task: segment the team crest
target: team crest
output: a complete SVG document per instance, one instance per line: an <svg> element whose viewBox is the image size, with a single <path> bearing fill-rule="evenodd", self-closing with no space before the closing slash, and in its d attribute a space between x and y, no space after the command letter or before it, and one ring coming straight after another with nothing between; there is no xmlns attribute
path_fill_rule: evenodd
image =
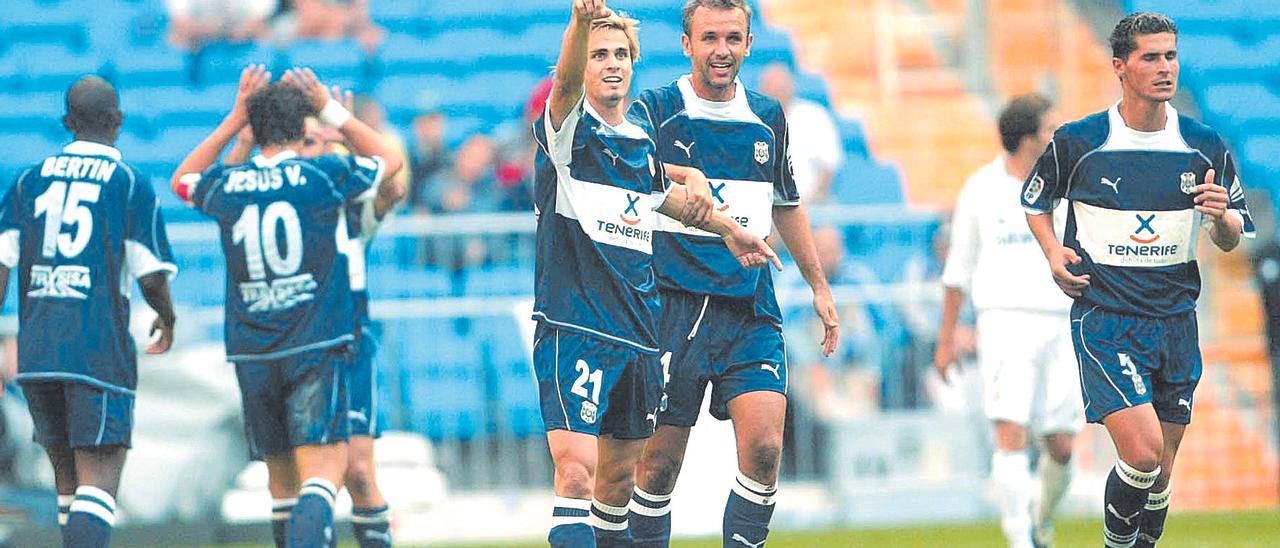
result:
<svg viewBox="0 0 1280 548"><path fill-rule="evenodd" d="M581 420L587 424L594 424L597 419L597 405L590 401L583 401L581 406L580 415Z"/></svg>
<svg viewBox="0 0 1280 548"><path fill-rule="evenodd" d="M754 158L757 163L764 164L769 161L769 154L768 143L761 141L756 141L754 144Z"/></svg>
<svg viewBox="0 0 1280 548"><path fill-rule="evenodd" d="M1041 195L1044 185L1043 179L1037 174L1030 182L1024 192L1023 197L1024 201L1028 203L1034 203Z"/></svg>
<svg viewBox="0 0 1280 548"><path fill-rule="evenodd" d="M1194 186L1196 186L1195 174L1191 172L1185 172L1180 175L1180 190L1185 194L1191 194Z"/></svg>

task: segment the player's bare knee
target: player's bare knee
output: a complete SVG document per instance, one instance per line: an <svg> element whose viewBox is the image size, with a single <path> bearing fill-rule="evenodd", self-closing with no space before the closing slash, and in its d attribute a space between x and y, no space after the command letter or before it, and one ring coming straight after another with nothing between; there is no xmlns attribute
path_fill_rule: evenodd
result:
<svg viewBox="0 0 1280 548"><path fill-rule="evenodd" d="M646 454L639 465L638 484L647 492L654 494L668 494L672 492L681 469L682 463L677 459L663 455Z"/></svg>
<svg viewBox="0 0 1280 548"><path fill-rule="evenodd" d="M349 464L345 475L344 482L353 499L364 499L370 497L376 486L372 463L360 461L354 461Z"/></svg>
<svg viewBox="0 0 1280 548"><path fill-rule="evenodd" d="M766 436L751 442L746 446L746 453L742 459L745 474L752 479L766 485L776 482L782 449L782 437L778 436Z"/></svg>
<svg viewBox="0 0 1280 548"><path fill-rule="evenodd" d="M558 494L568 497L586 499L592 497L594 480L592 470L583 463L579 462L564 462L556 464L555 474L556 474L555 482Z"/></svg>

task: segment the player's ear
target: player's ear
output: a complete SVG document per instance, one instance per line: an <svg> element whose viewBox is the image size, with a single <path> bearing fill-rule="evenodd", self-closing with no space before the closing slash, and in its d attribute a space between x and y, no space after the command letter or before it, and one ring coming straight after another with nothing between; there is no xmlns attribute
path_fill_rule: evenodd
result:
<svg viewBox="0 0 1280 548"><path fill-rule="evenodd" d="M686 57L692 57L691 44L691 38L686 34L681 34L681 41L683 53Z"/></svg>
<svg viewBox="0 0 1280 548"><path fill-rule="evenodd" d="M744 58L750 56L752 44L753 44L754 35L748 31L746 38L744 53L743 54Z"/></svg>
<svg viewBox="0 0 1280 548"><path fill-rule="evenodd" d="M1124 59L1118 57L1112 57L1112 63L1113 71L1119 80L1124 81L1125 63Z"/></svg>

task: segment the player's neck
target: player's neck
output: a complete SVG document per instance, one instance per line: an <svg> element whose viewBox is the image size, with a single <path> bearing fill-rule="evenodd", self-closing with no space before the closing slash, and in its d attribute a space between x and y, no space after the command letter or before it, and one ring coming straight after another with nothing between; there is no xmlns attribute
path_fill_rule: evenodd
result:
<svg viewBox="0 0 1280 548"><path fill-rule="evenodd" d="M602 117L605 122L612 126L616 126L622 123L625 118L625 102L621 100L614 101L604 100L599 100L592 96L588 95L587 99L591 104L592 108Z"/></svg>
<svg viewBox="0 0 1280 548"><path fill-rule="evenodd" d="M266 158L272 158L283 152L288 151L298 152L301 145L300 144L294 145L265 145L260 148L260 155Z"/></svg>
<svg viewBox="0 0 1280 548"><path fill-rule="evenodd" d="M1004 161L1006 170L1011 177L1021 182L1026 179L1038 158L1039 152L1035 152L1034 155L1029 156L1025 151L1020 149L1018 152L1007 155Z"/></svg>
<svg viewBox="0 0 1280 548"><path fill-rule="evenodd" d="M690 79L691 85L697 97L706 101L719 102L728 102L734 98L736 91L736 79L729 85L722 88L718 88L702 81L701 79L695 77Z"/></svg>
<svg viewBox="0 0 1280 548"><path fill-rule="evenodd" d="M109 136L105 135L83 134L74 134L75 140L95 143L113 147L117 136L111 135Z"/></svg>
<svg viewBox="0 0 1280 548"><path fill-rule="evenodd" d="M1151 132L1163 130L1166 126L1167 120L1167 113L1164 101L1153 101L1137 97L1126 93L1118 107L1118 111L1126 126L1136 131Z"/></svg>

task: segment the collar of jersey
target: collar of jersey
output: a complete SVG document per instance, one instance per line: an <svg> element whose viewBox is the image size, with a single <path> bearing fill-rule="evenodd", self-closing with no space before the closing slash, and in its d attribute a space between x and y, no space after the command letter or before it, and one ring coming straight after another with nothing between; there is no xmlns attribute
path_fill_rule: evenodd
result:
<svg viewBox="0 0 1280 548"><path fill-rule="evenodd" d="M605 135L634 139L647 139L648 135L644 130L632 123L624 117L623 121L616 126L610 125L595 109L587 98L584 91L581 101L584 111L586 112L599 123L599 132Z"/></svg>
<svg viewBox="0 0 1280 548"><path fill-rule="evenodd" d="M1131 128L1125 122L1118 109L1120 102L1118 101L1108 110L1108 114L1113 124L1113 127L1120 128L1124 130L1140 136L1153 136L1168 131L1172 131L1176 132L1178 129L1178 113L1174 107L1168 102L1164 103L1166 114L1166 124L1164 128L1154 131L1142 131Z"/></svg>
<svg viewBox="0 0 1280 548"><path fill-rule="evenodd" d="M81 140L77 140L65 146L62 152L82 156L105 156L111 158L117 162L121 160L121 154L116 148L104 144Z"/></svg>
<svg viewBox="0 0 1280 548"><path fill-rule="evenodd" d="M287 149L279 152L275 155L269 158L266 157L260 154L253 158L253 163L259 167L273 167L284 161L298 157L297 151Z"/></svg>
<svg viewBox="0 0 1280 548"><path fill-rule="evenodd" d="M684 100L685 114L692 118L758 123L763 124L748 103L745 88L739 79L735 79L735 94L729 101L711 101L698 96L691 83L691 75L685 74L677 82L677 86Z"/></svg>

